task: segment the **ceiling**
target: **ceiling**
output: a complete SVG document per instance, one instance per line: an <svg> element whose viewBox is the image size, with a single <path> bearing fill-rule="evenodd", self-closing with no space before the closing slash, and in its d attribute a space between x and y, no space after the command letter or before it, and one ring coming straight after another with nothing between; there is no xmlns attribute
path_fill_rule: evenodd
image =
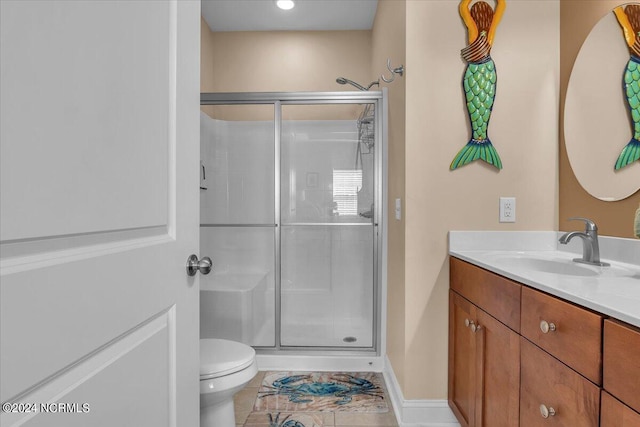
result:
<svg viewBox="0 0 640 427"><path fill-rule="evenodd" d="M372 28L377 6L377 0L296 0L296 6L292 9L287 11L278 9L274 0L202 0L202 15L212 31L265 31L298 30L318 31L325 30L368 30Z"/></svg>

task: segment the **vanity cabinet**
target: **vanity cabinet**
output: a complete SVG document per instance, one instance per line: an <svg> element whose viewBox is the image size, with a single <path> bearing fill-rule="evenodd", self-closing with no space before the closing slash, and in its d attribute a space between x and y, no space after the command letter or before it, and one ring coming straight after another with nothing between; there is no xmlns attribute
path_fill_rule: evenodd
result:
<svg viewBox="0 0 640 427"><path fill-rule="evenodd" d="M519 335L504 323L511 323L518 327L519 309L520 285L512 283L497 275L480 270L468 264L455 260L459 264L452 276L449 307L449 385L448 398L452 409L463 427L480 426L500 427L517 425L519 416L520 352ZM494 286L504 290L507 296L496 293ZM467 286L473 283L477 286Z"/></svg>
<svg viewBox="0 0 640 427"><path fill-rule="evenodd" d="M479 427L516 426L531 427L551 425L577 427L640 427L640 329L624 324L592 311L564 301L458 259L450 257L449 367L449 405L463 427Z"/></svg>

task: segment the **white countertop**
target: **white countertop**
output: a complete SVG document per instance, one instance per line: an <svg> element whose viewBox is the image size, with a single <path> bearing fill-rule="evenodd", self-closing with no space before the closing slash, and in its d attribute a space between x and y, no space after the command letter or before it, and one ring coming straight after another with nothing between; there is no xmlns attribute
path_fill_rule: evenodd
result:
<svg viewBox="0 0 640 427"><path fill-rule="evenodd" d="M589 276L579 276L568 274L547 272L525 267L518 261L522 259L548 261L556 265L571 264L573 259L582 255L582 242L576 238L568 245L560 245L557 238L563 233L553 232L504 232L450 231L449 236L449 254L463 260L521 283L636 326L640 328L640 240L615 238L603 236L599 238L601 260L611 263L611 267L584 266Z"/></svg>

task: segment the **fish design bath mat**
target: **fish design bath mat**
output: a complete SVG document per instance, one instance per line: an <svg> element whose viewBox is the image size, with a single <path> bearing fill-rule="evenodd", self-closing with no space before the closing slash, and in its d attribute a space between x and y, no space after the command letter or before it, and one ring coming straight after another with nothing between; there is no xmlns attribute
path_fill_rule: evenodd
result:
<svg viewBox="0 0 640 427"><path fill-rule="evenodd" d="M256 412L252 412L248 417L243 426L246 427L324 427L327 425L333 425L332 422L325 424L323 415L319 413L292 413L278 412L274 413Z"/></svg>
<svg viewBox="0 0 640 427"><path fill-rule="evenodd" d="M267 372L258 393L254 407L254 411L287 412L320 412L324 411L379 412L387 412L389 408L385 397L384 382L381 374L370 372L351 373L345 372Z"/></svg>

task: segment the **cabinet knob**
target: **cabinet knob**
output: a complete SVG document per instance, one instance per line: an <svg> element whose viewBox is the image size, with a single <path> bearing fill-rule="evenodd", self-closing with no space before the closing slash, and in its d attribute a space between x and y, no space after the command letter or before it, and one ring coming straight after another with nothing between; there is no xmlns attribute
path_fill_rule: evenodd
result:
<svg viewBox="0 0 640 427"><path fill-rule="evenodd" d="M472 332L476 332L481 329L481 326L480 325L475 323L474 321L467 318L466 320L465 318L465 326L470 328Z"/></svg>
<svg viewBox="0 0 640 427"><path fill-rule="evenodd" d="M541 416L546 419L550 416L554 416L556 413L555 409L552 407L548 407L547 409L546 405L542 404L541 404L539 408L540 410Z"/></svg>
<svg viewBox="0 0 640 427"><path fill-rule="evenodd" d="M552 332L556 330L556 326L554 323L550 323L544 320L543 319L540 323L540 329L542 332L542 333L546 334L550 331L552 331Z"/></svg>

